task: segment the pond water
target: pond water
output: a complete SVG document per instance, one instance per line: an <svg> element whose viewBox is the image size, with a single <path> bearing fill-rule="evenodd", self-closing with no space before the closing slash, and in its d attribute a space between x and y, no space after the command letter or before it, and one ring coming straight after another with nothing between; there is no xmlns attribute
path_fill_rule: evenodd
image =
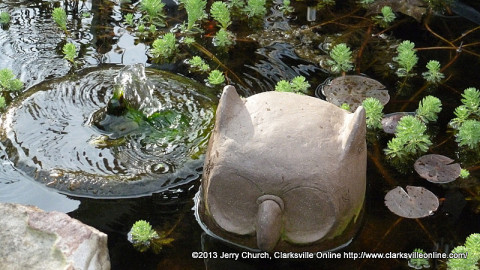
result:
<svg viewBox="0 0 480 270"><path fill-rule="evenodd" d="M198 55L208 60L211 66L225 72L228 82L234 84L244 97L255 93L272 90L278 81L303 74L311 84L310 94L314 95L315 87L331 76L324 64L332 42L345 42L353 48L357 57L355 73L362 73L381 82L389 91L391 98L385 109L385 113L415 110L420 99L428 93L442 99L443 109L436 124L430 125L428 130L433 142L430 153L445 154L470 170L471 178L441 185L427 182L419 177L413 169L413 163L393 164L384 157L383 150L391 136L379 131L369 132L367 136L369 154L367 176L367 188L363 224L357 236L350 245L338 252L411 252L417 247L429 252L447 252L464 242L466 235L480 231L480 171L479 154L465 151L458 147L447 124L460 102L462 91L468 87L479 87L478 74L480 55L478 26L466 18L436 13L419 22L397 11L397 24L383 33L382 29L369 23L371 15L351 1L337 1L337 5L318 12L314 22L306 22L307 2L294 3L295 13L283 16L276 5L269 1L267 17L258 24L235 19L231 27L237 36L236 44L227 51L211 45L216 26L207 20L200 26L206 31L196 36L197 48L181 44L177 58L170 62L154 61L149 51L153 38L137 36L134 28L125 25L123 17L134 10L138 20L140 1L85 0L81 1L20 1L0 0L0 11L6 11L11 15L12 21L0 29L0 68L8 68L26 84L24 93L3 93L10 107L2 112L4 118L27 106L21 104L37 96L38 104L48 108L59 106L52 97L67 93L68 106L58 111L65 115L80 116L99 109L107 103L114 77L124 65L141 63L150 68L146 75L154 81L155 74L174 73L195 84L215 103L221 92L221 86L205 86L206 75L190 71L183 60ZM366 259L252 260L213 260L193 259L191 253L200 251L233 252L239 251L206 235L195 220L193 199L198 189L201 176L201 164L195 164L187 179L174 185L130 193L126 188L120 188L105 198L94 198L94 193L83 193L59 186L54 189L36 181L37 172L12 157L12 146L3 139L0 145L0 202L14 202L35 205L43 209L61 211L108 234L112 269L305 269L409 269L407 259L370 260ZM440 208L434 215L421 219L404 219L390 212L384 204L384 195L392 188L409 185L424 186L440 198ZM394 75L394 47L405 38L415 42L419 59L416 72L420 74L429 59L439 60L445 67L446 80L437 87L426 86L420 75L405 82ZM132 224L139 219L147 220L159 231L172 231L171 236L175 241L158 254L137 252L126 238ZM185 20L185 11L174 1L165 1L166 27L158 29L164 32ZM56 25L51 16L54 7L63 7L67 12L68 38ZM63 57L62 48L67 41L75 44L79 50L76 69ZM20 129L29 129L40 123L33 119L12 118L12 122ZM83 106L82 98L92 94L96 103L94 107ZM430 260L431 268L446 268L444 259ZM41 135L24 133L26 141L37 142ZM109 87L90 87L98 82L95 76L100 76ZM47 142L54 149L71 153L79 149L62 150L59 144ZM82 89L86 89L78 96L64 89ZM464 1L479 11L480 6L474 1ZM82 126L83 117L72 122L72 126ZM88 168L75 164L83 172L88 172ZM38 152L39 146L32 143L31 149ZM146 155L145 163L156 162ZM91 128L85 136L90 139L93 133ZM44 163L57 164L45 158ZM79 139L80 133L68 140Z"/></svg>

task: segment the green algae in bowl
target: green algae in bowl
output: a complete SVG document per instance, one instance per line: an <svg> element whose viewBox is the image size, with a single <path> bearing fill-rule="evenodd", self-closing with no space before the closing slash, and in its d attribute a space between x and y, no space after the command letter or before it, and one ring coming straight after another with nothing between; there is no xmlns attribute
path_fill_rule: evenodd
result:
<svg viewBox="0 0 480 270"><path fill-rule="evenodd" d="M187 78L163 71L149 69L145 71L142 65L124 67L108 66L86 69L76 74L44 82L33 87L11 104L2 117L0 136L9 158L17 169L38 181L67 194L84 197L107 198L138 197L167 189L199 178L202 170L203 156L212 127L217 98L209 88ZM114 99L114 89L120 85L129 96L129 109L119 113L111 113L108 109Z"/></svg>

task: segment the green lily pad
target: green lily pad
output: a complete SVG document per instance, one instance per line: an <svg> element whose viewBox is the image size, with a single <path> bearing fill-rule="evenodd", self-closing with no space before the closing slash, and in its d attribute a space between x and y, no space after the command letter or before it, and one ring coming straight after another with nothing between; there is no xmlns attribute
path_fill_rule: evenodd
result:
<svg viewBox="0 0 480 270"><path fill-rule="evenodd" d="M439 201L435 194L423 187L411 186L406 186L407 192L402 187L398 186L387 193L385 197L385 204L389 210L399 216L407 218L420 218L430 216L438 209Z"/></svg>

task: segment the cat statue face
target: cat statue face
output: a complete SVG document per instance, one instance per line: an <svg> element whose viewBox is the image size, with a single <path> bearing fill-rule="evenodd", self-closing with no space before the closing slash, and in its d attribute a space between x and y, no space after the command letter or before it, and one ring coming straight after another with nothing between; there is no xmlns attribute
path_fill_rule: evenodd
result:
<svg viewBox="0 0 480 270"><path fill-rule="evenodd" d="M200 224L206 232L234 244L251 249L267 251L321 251L335 249L350 242L359 227L366 186L366 169L365 112L362 107L351 113L325 101L315 98L296 94L271 91L254 95L245 99L240 98L233 86L225 86L217 109L215 127L210 139L204 166L204 172L196 212Z"/></svg>

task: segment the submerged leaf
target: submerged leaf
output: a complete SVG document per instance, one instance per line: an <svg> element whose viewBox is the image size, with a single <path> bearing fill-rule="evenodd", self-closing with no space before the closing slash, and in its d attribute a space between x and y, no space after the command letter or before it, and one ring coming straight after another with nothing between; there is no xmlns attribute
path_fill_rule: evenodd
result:
<svg viewBox="0 0 480 270"><path fill-rule="evenodd" d="M461 169L460 165L457 163L451 164L454 160L442 155L434 154L429 154L421 157L415 162L414 167L417 173L423 178L431 182L438 183L446 183L454 181L455 179L459 177Z"/></svg>
<svg viewBox="0 0 480 270"><path fill-rule="evenodd" d="M340 106L345 103L349 105L353 112L367 97L373 97L377 99L384 105L388 103L390 97L384 85L377 81L366 77L355 75L348 75L346 76L341 76L334 79L327 85L323 87L322 91L325 96L327 101L336 105Z"/></svg>
<svg viewBox="0 0 480 270"><path fill-rule="evenodd" d="M438 198L431 192L423 187L409 186L406 187L407 191L406 191L401 187L399 186L391 190L387 193L385 197L385 204L390 211L402 217L409 218L420 218L428 216L433 214L433 212L437 210L439 203Z"/></svg>
<svg viewBox="0 0 480 270"><path fill-rule="evenodd" d="M403 116L408 115L414 115L414 113L412 112L394 112L396 113L391 113L384 116L381 121L384 132L390 134L394 134L396 130L398 123Z"/></svg>

